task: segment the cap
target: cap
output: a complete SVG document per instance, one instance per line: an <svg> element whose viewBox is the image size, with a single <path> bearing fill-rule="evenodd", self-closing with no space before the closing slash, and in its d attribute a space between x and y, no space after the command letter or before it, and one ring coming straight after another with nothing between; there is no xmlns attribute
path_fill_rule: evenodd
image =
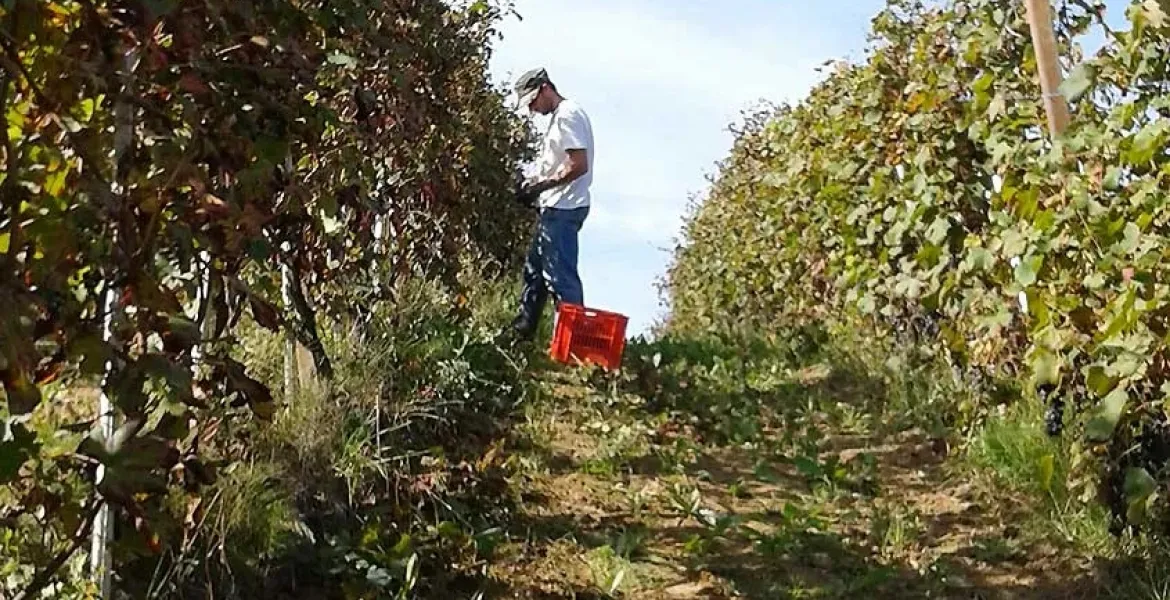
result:
<svg viewBox="0 0 1170 600"><path fill-rule="evenodd" d="M543 68L534 68L521 75L516 81L514 88L517 98L517 107L523 108L527 108L538 93L542 85L547 83L551 83L546 70Z"/></svg>

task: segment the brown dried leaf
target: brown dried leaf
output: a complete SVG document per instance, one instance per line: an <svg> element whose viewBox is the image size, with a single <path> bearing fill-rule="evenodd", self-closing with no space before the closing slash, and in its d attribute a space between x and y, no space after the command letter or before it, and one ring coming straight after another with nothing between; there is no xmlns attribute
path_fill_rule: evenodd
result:
<svg viewBox="0 0 1170 600"><path fill-rule="evenodd" d="M282 320L275 306L271 303L261 298L253 293L249 293L248 296L251 309L253 316L258 324L274 332L278 332L282 324Z"/></svg>

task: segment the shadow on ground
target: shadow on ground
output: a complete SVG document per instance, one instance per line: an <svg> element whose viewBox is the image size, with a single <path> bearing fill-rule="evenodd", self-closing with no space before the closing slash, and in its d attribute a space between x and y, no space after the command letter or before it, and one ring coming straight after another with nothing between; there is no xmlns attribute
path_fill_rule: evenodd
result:
<svg viewBox="0 0 1170 600"><path fill-rule="evenodd" d="M710 443L718 436L708 436L696 461L680 473L652 451L624 460L614 474L589 473L589 453L601 443L591 433L553 430L544 442L514 435L508 449L538 458L539 469L512 480L520 487L503 526L509 540L462 589L448 592L484 592L483 598L548 599L650 598L705 599L863 598L1050 599L1106 597L1105 581L1125 564L1106 560L1082 560L1066 551L1020 540L1010 526L1026 508L1007 499L985 497L946 469L947 447L919 430L893 435L837 435L825 441L822 452L842 459L867 453L876 461L874 489L818 481L786 460L740 445ZM881 418L887 391L882 382L853 365L795 369L796 376L763 392L733 381L722 389L703 389L689 373L643 368L652 361L651 348L634 348L622 389L650 400L633 409L636 419L671 411L698 417L695 432L719 424L707 421L713 402L728 402L748 412L795 399L817 398L852 405ZM716 344L677 345L659 348L661 363L684 359L709 366L740 357L747 351ZM582 397L612 387L616 380L595 374L589 379L595 390L583 392L579 380L556 420L565 428ZM671 495L678 482L693 486L703 511L685 516ZM647 493L636 507L630 498Z"/></svg>

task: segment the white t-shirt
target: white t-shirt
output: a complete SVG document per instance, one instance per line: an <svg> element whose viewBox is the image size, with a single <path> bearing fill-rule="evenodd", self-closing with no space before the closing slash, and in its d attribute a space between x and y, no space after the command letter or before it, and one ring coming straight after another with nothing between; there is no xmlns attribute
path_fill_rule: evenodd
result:
<svg viewBox="0 0 1170 600"><path fill-rule="evenodd" d="M568 160L568 150L581 149L586 150L589 169L585 174L568 184L549 189L542 193L539 199L540 206L545 208L572 209L590 206L590 189L594 167L594 141L590 120L580 105L570 99L563 99L550 117L547 132L544 138L537 166L537 173L542 180L552 177Z"/></svg>

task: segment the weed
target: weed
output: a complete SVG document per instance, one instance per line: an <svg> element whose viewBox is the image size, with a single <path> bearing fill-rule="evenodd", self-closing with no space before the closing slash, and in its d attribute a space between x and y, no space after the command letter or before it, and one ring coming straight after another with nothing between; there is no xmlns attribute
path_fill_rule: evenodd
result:
<svg viewBox="0 0 1170 600"><path fill-rule="evenodd" d="M596 420L588 426L589 432L600 440L595 455L583 462L582 471L588 474L604 477L612 477L623 471L633 460L646 454L649 447L646 428L637 424L626 424L613 425L609 420Z"/></svg>
<svg viewBox="0 0 1170 600"><path fill-rule="evenodd" d="M637 490L629 490L627 493L627 500L630 515L636 520L641 520L648 505L654 495L652 491L645 487Z"/></svg>
<svg viewBox="0 0 1170 600"><path fill-rule="evenodd" d="M1016 560L1022 557L1023 553L1017 541L1006 539L1002 536L984 535L973 540L972 557L984 563L994 564Z"/></svg>
<svg viewBox="0 0 1170 600"><path fill-rule="evenodd" d="M916 544L923 531L920 518L913 510L901 506L877 507L871 519L870 541L882 557L889 558L904 556L909 549Z"/></svg>
<svg viewBox="0 0 1170 600"><path fill-rule="evenodd" d="M593 579L594 586L608 596L612 597L631 590L637 586L633 566L629 560L621 555L610 545L604 545L589 552L585 559Z"/></svg>
<svg viewBox="0 0 1170 600"><path fill-rule="evenodd" d="M1111 581L1109 597L1118 599L1140 598L1148 600L1170 600L1170 562L1168 549L1161 544L1154 543L1139 549L1135 548L1127 559L1120 561L1111 568L1109 574Z"/></svg>
<svg viewBox="0 0 1170 600"><path fill-rule="evenodd" d="M279 485L280 474L270 463L240 463L227 472L218 485L213 508L211 526L216 537L220 540L231 562L240 565L256 566L262 560L279 554L290 546L297 531L295 525L300 519L288 491Z"/></svg>
<svg viewBox="0 0 1170 600"><path fill-rule="evenodd" d="M984 485L1000 495L1004 487L1027 499L1040 510L1030 511L1024 526L1035 534L1072 544L1088 552L1104 552L1114 544L1108 530L1107 516L1104 508L1097 504L1083 502L1083 498L1074 492L1079 488L1078 475L1073 469L1069 449L1047 437L1043 427L1043 408L1035 401L1021 401L1002 414L988 419L968 447L964 460L969 470L976 475L984 474Z"/></svg>
<svg viewBox="0 0 1170 600"><path fill-rule="evenodd" d="M684 482L678 482L668 488L668 499L672 508L680 515L680 522L692 517L702 521L702 517L700 511L702 507L702 496L699 488Z"/></svg>

